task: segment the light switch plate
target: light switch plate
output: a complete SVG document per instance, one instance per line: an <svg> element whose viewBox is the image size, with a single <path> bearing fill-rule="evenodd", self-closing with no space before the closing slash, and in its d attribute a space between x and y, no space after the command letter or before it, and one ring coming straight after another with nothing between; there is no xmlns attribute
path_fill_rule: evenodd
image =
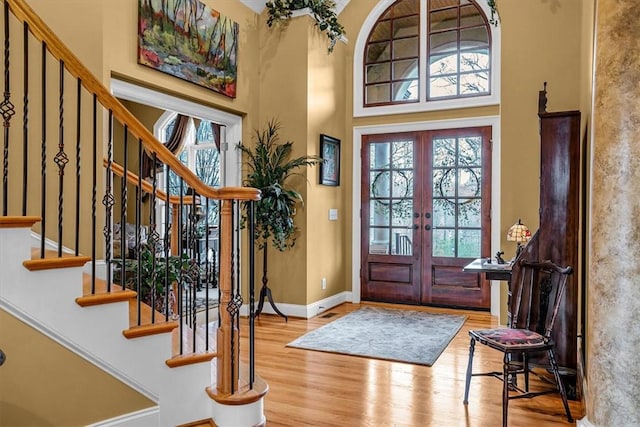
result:
<svg viewBox="0 0 640 427"><path fill-rule="evenodd" d="M329 209L329 220L337 220L338 218L338 210L336 209Z"/></svg>

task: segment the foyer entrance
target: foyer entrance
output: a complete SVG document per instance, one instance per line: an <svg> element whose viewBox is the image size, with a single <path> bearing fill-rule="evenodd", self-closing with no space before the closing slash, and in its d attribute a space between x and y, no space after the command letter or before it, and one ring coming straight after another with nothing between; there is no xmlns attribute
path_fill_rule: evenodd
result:
<svg viewBox="0 0 640 427"><path fill-rule="evenodd" d="M462 273L462 267L477 257L490 255L491 169L491 127L470 127L468 128L435 130L363 136L362 146L361 219L361 299L366 300L485 309L490 309L490 285L480 274Z"/></svg>

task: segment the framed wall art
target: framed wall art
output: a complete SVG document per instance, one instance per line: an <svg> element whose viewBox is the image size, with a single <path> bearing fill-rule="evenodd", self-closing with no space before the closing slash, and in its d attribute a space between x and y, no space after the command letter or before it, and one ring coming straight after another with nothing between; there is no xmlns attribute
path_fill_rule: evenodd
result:
<svg viewBox="0 0 640 427"><path fill-rule="evenodd" d="M320 185L337 186L340 184L340 140L336 138L322 134L320 136L320 157L324 160L320 164Z"/></svg>
<svg viewBox="0 0 640 427"><path fill-rule="evenodd" d="M237 54L239 31L239 25L197 0L138 0L138 63L207 88L232 98L236 98L237 66Z"/></svg>

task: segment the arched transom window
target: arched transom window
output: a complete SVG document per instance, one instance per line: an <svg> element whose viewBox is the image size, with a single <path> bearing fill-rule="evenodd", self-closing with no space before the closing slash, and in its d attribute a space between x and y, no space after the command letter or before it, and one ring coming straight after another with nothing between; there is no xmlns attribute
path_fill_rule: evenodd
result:
<svg viewBox="0 0 640 427"><path fill-rule="evenodd" d="M362 104L364 108L426 103L445 100L486 97L492 94L492 29L480 5L473 0L396 0L381 13L370 28L362 53L363 62L362 83Z"/></svg>

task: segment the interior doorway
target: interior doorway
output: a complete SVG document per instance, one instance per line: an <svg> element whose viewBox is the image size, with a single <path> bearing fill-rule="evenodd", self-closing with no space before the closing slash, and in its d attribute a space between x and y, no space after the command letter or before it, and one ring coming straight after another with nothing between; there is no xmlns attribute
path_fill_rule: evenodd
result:
<svg viewBox="0 0 640 427"><path fill-rule="evenodd" d="M491 186L492 178L491 126L365 135L362 139L361 208L361 299L415 304L438 305L485 309L491 308L490 284L480 274L462 273L462 267L476 258L489 255L491 250Z"/></svg>

